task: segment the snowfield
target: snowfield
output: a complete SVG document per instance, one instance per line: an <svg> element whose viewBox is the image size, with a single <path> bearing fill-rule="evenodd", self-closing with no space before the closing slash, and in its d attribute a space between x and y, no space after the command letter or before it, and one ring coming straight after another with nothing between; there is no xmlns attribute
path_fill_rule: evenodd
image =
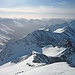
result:
<svg viewBox="0 0 75 75"><path fill-rule="evenodd" d="M21 74L18 75L75 75L75 68L72 68L68 66L69 65L64 62L63 63L61 62L62 63L57 63L49 65L48 65L41 67L36 68L29 71L25 73Z"/></svg>
<svg viewBox="0 0 75 75"><path fill-rule="evenodd" d="M75 68L71 67L65 62L56 63L48 65L42 66L38 66L32 67L25 64L29 62L31 63L31 61L29 61L33 58L31 57L26 61L24 61L17 64L12 64L8 63L4 65L0 68L0 75L75 75ZM38 65L37 63L36 65Z"/></svg>
<svg viewBox="0 0 75 75"><path fill-rule="evenodd" d="M54 33L63 33L65 31L64 28L60 28L56 30L55 29Z"/></svg>
<svg viewBox="0 0 75 75"><path fill-rule="evenodd" d="M75 75L75 68L68 66L70 65L65 62L59 62L51 64L39 63L35 63L33 62L34 58L36 55L37 54L41 54L39 53L34 51L33 50L32 55L30 55L27 59L20 62L19 63L9 62L1 66L0 67L0 75ZM59 53L56 53L60 51L58 51L59 48L55 47L54 48L51 47L47 48L42 49L44 50L44 49L48 51L49 49L53 49L53 52L51 51L49 52L52 53L54 55L58 54ZM57 52L55 52L54 53L55 49ZM64 50L64 48L61 48L62 49ZM25 57L24 55L23 57Z"/></svg>
<svg viewBox="0 0 75 75"><path fill-rule="evenodd" d="M42 47L43 54L44 54L48 56L56 56L63 52L63 51L67 49L62 47L60 48L56 47L58 46L54 47L52 46L48 46L43 48Z"/></svg>

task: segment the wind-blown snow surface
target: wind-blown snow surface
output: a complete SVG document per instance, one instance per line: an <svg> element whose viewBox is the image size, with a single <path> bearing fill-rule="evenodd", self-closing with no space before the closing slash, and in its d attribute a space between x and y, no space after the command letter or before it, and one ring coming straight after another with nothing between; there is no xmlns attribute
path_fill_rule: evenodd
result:
<svg viewBox="0 0 75 75"><path fill-rule="evenodd" d="M57 63L49 65L48 65L41 67L37 67L39 68L34 69L22 74L18 74L21 75L75 75L75 68L73 68L69 67L66 63Z"/></svg>
<svg viewBox="0 0 75 75"><path fill-rule="evenodd" d="M31 62L32 57L31 56L28 60L21 62L17 64L12 64L14 63L10 64L12 63L8 63L0 67L0 75L75 75L75 68L69 66L67 63L63 62L51 64L50 65L40 66L31 67L27 65L26 64L26 63ZM38 65L37 63L36 65Z"/></svg>
<svg viewBox="0 0 75 75"><path fill-rule="evenodd" d="M58 55L64 51L65 50L67 49L63 47L60 48L56 46L56 47L51 46L47 46L47 47L42 48L43 55L44 54L48 56L53 56L53 57Z"/></svg>
<svg viewBox="0 0 75 75"><path fill-rule="evenodd" d="M38 53L32 52L32 55L31 55L25 60L18 63L10 62L7 63L1 66L0 67L0 75L75 75L75 68L69 66L66 62L62 62L51 64L46 65L46 63L35 63L32 61L36 59L33 58L37 56L35 55L40 53Z"/></svg>

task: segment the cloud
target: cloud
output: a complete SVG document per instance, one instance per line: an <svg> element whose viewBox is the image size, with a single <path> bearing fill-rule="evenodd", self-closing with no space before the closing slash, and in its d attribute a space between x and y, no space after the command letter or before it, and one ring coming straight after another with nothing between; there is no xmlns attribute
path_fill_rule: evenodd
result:
<svg viewBox="0 0 75 75"><path fill-rule="evenodd" d="M17 8L0 8L0 12L4 12L15 13L40 13L38 14L45 13L75 13L75 9L67 8L61 8L49 7L41 6L39 7L31 7Z"/></svg>
<svg viewBox="0 0 75 75"><path fill-rule="evenodd" d="M75 9L72 9L72 8L57 8L57 7L56 8L51 6L39 6L40 7L0 8L0 13L1 13L1 15L0 16L2 17L2 14L3 16L8 16L9 17L10 15L11 17L27 17L28 18L29 17L29 18L34 18L35 17L35 18L45 18L46 17L47 18L48 17L49 18L49 17L54 17L55 16L55 17L74 17L73 15L75 15ZM9 14L7 15L7 14ZM9 16L8 15L9 15ZM11 16L12 15L12 16Z"/></svg>

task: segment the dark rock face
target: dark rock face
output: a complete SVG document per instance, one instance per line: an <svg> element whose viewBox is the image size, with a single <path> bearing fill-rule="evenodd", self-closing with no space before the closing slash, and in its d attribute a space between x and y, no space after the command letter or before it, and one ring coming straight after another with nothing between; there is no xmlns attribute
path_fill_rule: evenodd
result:
<svg viewBox="0 0 75 75"><path fill-rule="evenodd" d="M50 64L52 61L52 59L43 54L35 54L33 62L36 63L43 63Z"/></svg>
<svg viewBox="0 0 75 75"><path fill-rule="evenodd" d="M32 62L35 63L39 63L50 64L58 62L63 62L63 60L59 57L49 57L43 54L35 52L30 53L29 55L15 59L16 60L10 61L13 63L18 63L27 59L33 55L33 59ZM30 65L28 62L27 65Z"/></svg>
<svg viewBox="0 0 75 75"><path fill-rule="evenodd" d="M42 63L51 64L57 62L62 62L64 60L62 60L58 57L49 57L43 54L35 54L33 62L36 63Z"/></svg>

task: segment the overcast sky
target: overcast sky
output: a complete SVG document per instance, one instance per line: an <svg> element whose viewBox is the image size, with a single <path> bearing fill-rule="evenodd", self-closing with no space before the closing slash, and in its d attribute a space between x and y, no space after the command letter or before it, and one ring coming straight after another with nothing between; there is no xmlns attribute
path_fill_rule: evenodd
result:
<svg viewBox="0 0 75 75"><path fill-rule="evenodd" d="M27 19L32 18L40 18L38 19L45 18L75 18L75 0L0 0L0 17L15 18L29 18Z"/></svg>

